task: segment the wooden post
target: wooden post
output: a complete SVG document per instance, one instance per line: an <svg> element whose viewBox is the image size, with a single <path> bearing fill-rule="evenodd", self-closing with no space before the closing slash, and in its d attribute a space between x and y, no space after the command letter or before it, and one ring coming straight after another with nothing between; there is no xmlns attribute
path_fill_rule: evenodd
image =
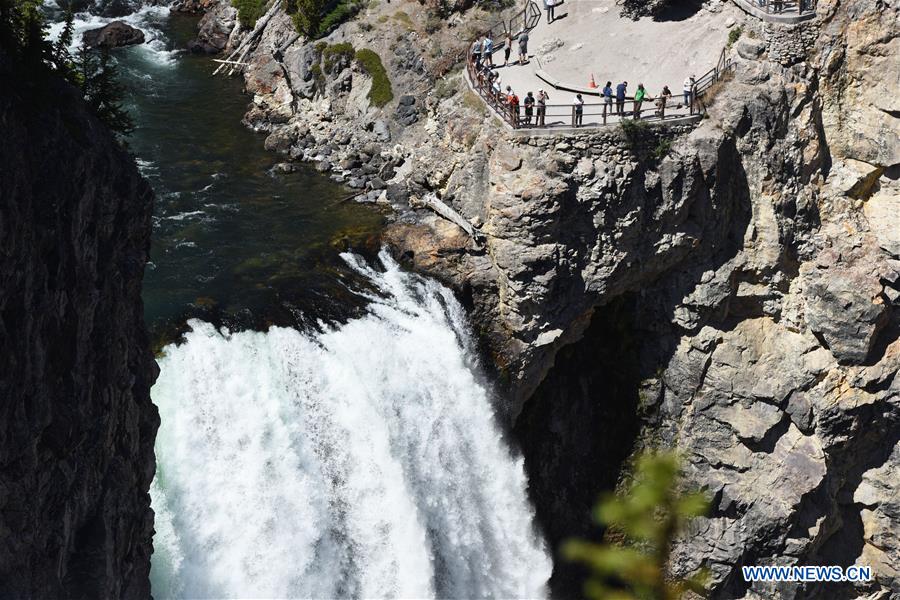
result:
<svg viewBox="0 0 900 600"><path fill-rule="evenodd" d="M576 110L574 104L572 107L572 113L571 117L572 121L572 126L574 127L576 124L575 118Z"/></svg>
<svg viewBox="0 0 900 600"><path fill-rule="evenodd" d="M604 125L607 123L607 106L608 106L604 98L602 117L602 121Z"/></svg>

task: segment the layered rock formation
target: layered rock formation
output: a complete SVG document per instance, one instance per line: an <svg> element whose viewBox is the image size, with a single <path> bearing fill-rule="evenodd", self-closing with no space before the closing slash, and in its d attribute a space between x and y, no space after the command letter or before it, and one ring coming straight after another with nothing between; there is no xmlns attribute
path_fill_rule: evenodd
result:
<svg viewBox="0 0 900 600"><path fill-rule="evenodd" d="M570 137L506 132L467 89L459 71L443 71L454 33L467 30L476 16L454 17L432 38L421 36L420 23L372 10L326 39L378 50L397 88L414 97L377 109L366 101L371 80L350 60L327 62L322 45L289 43L292 33L287 16L274 17L243 76L254 99L247 124L270 133L267 146L293 160L308 160L362 192L361 199L391 204L397 215L385 238L414 266L456 286L468 306L497 371L507 413L522 444L540 520L552 545L588 530L588 509L599 490L613 486L626 457L635 448L674 446L683 450L691 483L707 490L715 503L711 518L700 520L675 550L673 571L709 568L714 598L887 597L899 593L896 497L890 474L896 473L900 418L900 222L898 112L896 106L898 8L893 2L819 0L819 17L786 52L782 33L750 20L741 24L752 38L735 58L733 79L709 96L709 116L696 127L612 129ZM855 585L747 585L739 567L756 564L871 564L876 581ZM436 197L472 224L475 236L421 206L433 206ZM553 585L560 594L578 593L574 575L559 563ZM265 49L289 44L281 57Z"/></svg>
<svg viewBox="0 0 900 600"><path fill-rule="evenodd" d="M0 598L148 598L153 517L147 492L154 473L153 445L159 418L148 394L157 372L143 325L141 281L150 243L152 192L130 158L100 121L89 113L74 87L35 72L20 73L0 54L0 310Z"/></svg>

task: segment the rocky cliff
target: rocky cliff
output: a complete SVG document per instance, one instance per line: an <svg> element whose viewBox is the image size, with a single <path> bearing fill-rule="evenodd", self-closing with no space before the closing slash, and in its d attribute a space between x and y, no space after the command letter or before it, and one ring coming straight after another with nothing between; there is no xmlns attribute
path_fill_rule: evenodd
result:
<svg viewBox="0 0 900 600"><path fill-rule="evenodd" d="M159 418L148 394L157 372L143 325L141 282L149 247L152 192L127 153L117 145L111 133L86 108L74 88L56 79L19 72L0 54L0 284L0 598L145 598L149 596L149 562L153 524L148 492L154 471L153 445Z"/></svg>
<svg viewBox="0 0 900 600"><path fill-rule="evenodd" d="M819 0L819 18L798 28L765 25L748 16L742 24L746 35L731 52L735 62L732 78L710 94L708 115L698 126L658 129L639 127L560 135L506 132L469 91L454 61L460 42L489 18L477 11L450 17L430 35L427 14L395 14L396 7L376 6L320 43L293 42L288 16L274 16L243 75L254 100L246 122L270 133L266 144L290 160L306 160L360 191L360 199L391 204L397 217L385 237L413 266L453 284L466 302L494 365L510 421L522 444L539 518L552 544L587 532L588 510L598 491L615 486L630 453L642 447L675 446L684 453L691 482L709 491L715 509L678 544L672 570L710 569L714 598L888 597L900 593L897 490L890 480L900 469L900 309L900 145L897 108L898 4L893 2ZM862 564L874 567L875 581L864 584L750 586L740 577L742 564ZM339 42L376 49L401 96L381 109L366 100L373 81L348 54L328 54ZM437 196L476 229L475 237L423 206ZM577 575L559 561L553 583L559 595L577 594ZM226 47L240 40L229 30Z"/></svg>

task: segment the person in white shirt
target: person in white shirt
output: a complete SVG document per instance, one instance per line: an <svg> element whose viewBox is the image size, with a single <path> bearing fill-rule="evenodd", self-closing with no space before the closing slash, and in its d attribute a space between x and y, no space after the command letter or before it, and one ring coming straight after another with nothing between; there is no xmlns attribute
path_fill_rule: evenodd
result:
<svg viewBox="0 0 900 600"><path fill-rule="evenodd" d="M583 117L583 111L584 101L580 93L575 96L573 100L573 126L578 127L582 125Z"/></svg>
<svg viewBox="0 0 900 600"><path fill-rule="evenodd" d="M693 74L684 80L683 88L684 102L685 106L689 106L691 103L691 99L695 83L695 79Z"/></svg>

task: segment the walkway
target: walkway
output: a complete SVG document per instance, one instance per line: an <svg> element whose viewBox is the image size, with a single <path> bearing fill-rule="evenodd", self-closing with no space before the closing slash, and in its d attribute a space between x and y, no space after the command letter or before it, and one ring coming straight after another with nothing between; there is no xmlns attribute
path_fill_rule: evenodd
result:
<svg viewBox="0 0 900 600"><path fill-rule="evenodd" d="M615 84L623 80L629 81L629 92L633 93L639 83L643 83L650 94L655 95L667 84L673 92L679 92L685 78L692 73L698 77L714 65L727 41L729 28L724 25L730 19L739 20L744 13L729 3L718 14L702 10L681 21L654 21L647 17L636 21L620 17L616 0L568 0L556 10L558 19L548 25L543 15L540 24L530 32L529 53L539 60L522 67L508 67L499 69L503 86L510 85L519 95L545 87L533 73L539 64L558 81L586 86L593 72L596 83L601 86L608 80ZM495 54L495 62L502 64L502 52ZM566 94L566 103L571 102L570 94Z"/></svg>
<svg viewBox="0 0 900 600"><path fill-rule="evenodd" d="M542 70L556 80L571 85L587 87L592 75L596 84L601 87L608 80L615 84L628 80L628 97L633 95L639 83L643 83L649 95L655 97L667 84L677 100L681 97L682 83L688 75L700 76L716 64L728 37L728 22L736 23L745 14L729 2L720 13L711 13L702 9L679 20L657 21L645 17L637 21L620 17L616 0L566 0L556 11L556 20L548 25L542 10L540 22L529 34L529 53L531 60L524 66L512 65L498 68L502 90L509 84L521 99L530 91L546 90L550 96L549 104L571 104L575 92L555 90L536 74ZM493 54L495 65L503 65L503 50ZM653 103L644 103L645 115L653 112ZM586 103L600 102L595 96L585 96ZM514 40L511 58L517 57L518 45ZM504 40L495 38L495 45Z"/></svg>

